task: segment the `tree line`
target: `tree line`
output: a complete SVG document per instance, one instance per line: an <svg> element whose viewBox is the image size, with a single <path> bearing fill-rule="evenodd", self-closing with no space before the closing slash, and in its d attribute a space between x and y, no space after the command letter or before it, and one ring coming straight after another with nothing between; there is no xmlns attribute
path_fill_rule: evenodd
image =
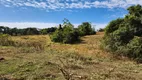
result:
<svg viewBox="0 0 142 80"><path fill-rule="evenodd" d="M64 21L62 25L60 23L59 28L57 28L55 32L50 35L51 40L54 42L65 43L70 44L75 43L80 41L80 38L81 36L90 35L96 34L96 32L94 28L92 27L91 23L87 22L83 22L82 24L77 27L79 28L74 28L74 26L68 21L70 20L64 19Z"/></svg>
<svg viewBox="0 0 142 80"><path fill-rule="evenodd" d="M74 28L74 25L70 23L71 22L67 19L64 19L63 22L63 24L59 24L59 26L57 27L46 28L42 29L32 28L23 28L25 29L12 28L1 26L0 27L0 34L8 34L13 36L24 35L44 35L49 34L51 39L53 42L66 43L74 43L80 41L80 37L82 36L96 34L96 32L92 25L90 25L92 24L88 22L84 22L76 28Z"/></svg>
<svg viewBox="0 0 142 80"><path fill-rule="evenodd" d="M42 29L32 28L27 28L21 29L15 28L11 28L3 26L0 26L0 34L8 34L13 36L24 35L37 35L44 34L42 35L47 34L54 32L57 28L56 27L46 28Z"/></svg>

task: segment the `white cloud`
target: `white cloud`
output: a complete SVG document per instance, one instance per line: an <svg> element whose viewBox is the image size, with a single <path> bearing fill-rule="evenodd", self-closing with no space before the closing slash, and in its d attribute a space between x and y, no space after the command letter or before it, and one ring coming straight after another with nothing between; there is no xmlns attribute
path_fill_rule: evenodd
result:
<svg viewBox="0 0 142 80"><path fill-rule="evenodd" d="M38 23L34 22L0 22L0 26L7 26L11 28L17 27L18 28L25 28L30 27L43 28L53 27L58 26L58 23L44 23L36 22Z"/></svg>
<svg viewBox="0 0 142 80"><path fill-rule="evenodd" d="M131 5L135 5L138 4L142 5L142 0L102 0L104 1L100 0L0 0L0 5L4 5L6 7L31 7L44 9L49 10L67 9L78 8L76 9L81 8L119 8L117 7L122 8L126 8Z"/></svg>
<svg viewBox="0 0 142 80"><path fill-rule="evenodd" d="M47 23L33 22L0 22L0 26L6 26L12 28L16 27L19 28L25 28L30 27L43 28L56 27L60 24L58 23ZM96 30L100 28L104 28L107 24L108 23L92 23L93 27L94 26ZM74 27L76 27L82 23L77 23L79 24L74 24L73 23Z"/></svg>

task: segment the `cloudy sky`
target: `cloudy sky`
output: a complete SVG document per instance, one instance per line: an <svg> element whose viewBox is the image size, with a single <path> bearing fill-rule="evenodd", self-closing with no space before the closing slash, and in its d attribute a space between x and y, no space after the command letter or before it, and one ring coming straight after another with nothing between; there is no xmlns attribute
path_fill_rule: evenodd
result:
<svg viewBox="0 0 142 80"><path fill-rule="evenodd" d="M61 21L65 18L69 19L71 23L72 23L76 26L82 23L87 21L92 23L94 26L95 24L97 29L103 27L105 27L108 23L108 22L112 20L120 17L124 17L128 12L127 13L127 9L129 6L138 4L142 5L142 0L0 0L0 26L5 26L21 28L28 27L32 27L43 28L55 26L63 22Z"/></svg>

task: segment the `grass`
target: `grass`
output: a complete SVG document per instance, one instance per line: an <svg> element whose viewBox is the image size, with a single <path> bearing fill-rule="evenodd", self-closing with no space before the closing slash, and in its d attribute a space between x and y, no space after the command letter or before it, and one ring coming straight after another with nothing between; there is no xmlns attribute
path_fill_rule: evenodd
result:
<svg viewBox="0 0 142 80"><path fill-rule="evenodd" d="M20 36L12 37L12 40L16 42L20 42L17 44L20 46L0 46L0 57L4 57L4 60L0 61L0 80L6 79L15 80L142 80L142 64L135 64L137 63L126 58L120 58L120 59L115 57L109 53L104 51L99 48L100 42L101 38L102 40L103 33L97 33L97 35L94 35L82 37L82 42L77 44L73 44L69 45L70 44L64 44L54 43L50 41L49 36L45 35L36 36ZM43 49L39 49L34 46L38 46L40 45L44 46ZM32 41L34 41L39 44L37 44L33 43Z"/></svg>

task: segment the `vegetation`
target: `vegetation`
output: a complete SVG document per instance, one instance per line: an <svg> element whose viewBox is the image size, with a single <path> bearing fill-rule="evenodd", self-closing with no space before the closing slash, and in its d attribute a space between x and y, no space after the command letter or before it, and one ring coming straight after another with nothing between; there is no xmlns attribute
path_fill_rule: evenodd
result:
<svg viewBox="0 0 142 80"><path fill-rule="evenodd" d="M121 55L126 56L130 58L139 61L137 62L142 62L141 46L142 38L141 40L142 34L142 15L141 17L142 13L142 6L138 5L134 6L132 6L128 8L129 12L130 13L126 15L125 18L119 18L110 22L106 28L105 31L105 35L103 41L103 45L104 49L109 50L107 51L112 51L114 53Z"/></svg>
<svg viewBox="0 0 142 80"><path fill-rule="evenodd" d="M101 30L96 33L92 27L90 23L86 22L82 23L78 28L74 28L74 26L66 19L64 19L64 23L59 25L59 28L54 28L56 27L42 29L32 28L19 29L15 28L10 28L1 26L0 29L0 80L142 80L142 64L136 64L142 62L142 22L142 7L139 5L135 6L128 7L129 13L123 18L119 18L110 22L106 28L104 33L103 30L105 29L99 29ZM71 44L81 40L80 44ZM64 44L52 43L54 42L65 43L70 43L68 44ZM100 49L100 45L105 49L105 50ZM136 62L129 59L134 59L138 62ZM100 42L102 39L102 45ZM110 54L110 52L113 53L114 54ZM98 35L91 35L96 34Z"/></svg>
<svg viewBox="0 0 142 80"><path fill-rule="evenodd" d="M118 80L141 80L142 78L141 73L142 75L142 66L141 64L137 64L133 61L131 61L126 58L120 59L115 57L107 52L102 50L99 48L100 42L99 42L102 38L103 37L103 33L97 33L97 35L91 35L80 38L85 42L83 42L79 44L64 44L52 43L49 36L47 35L37 35L15 36L11 36L11 38L14 42L18 42L22 43L23 46L19 47L11 46L0 46L0 58L4 58L4 60L0 60L0 80L52 80L68 80L66 79L75 80L111 80L109 79ZM36 49L34 48L29 47L25 47L27 42L27 46L31 46L33 43L32 44L33 39L35 41L41 42L41 39L43 44L45 44L44 50L40 51L36 51Z"/></svg>
<svg viewBox="0 0 142 80"><path fill-rule="evenodd" d="M52 28L48 28L42 29L40 30L40 34L46 35L47 34L51 34L49 33L56 32L54 31L58 28L54 27L50 27Z"/></svg>
<svg viewBox="0 0 142 80"><path fill-rule="evenodd" d="M22 29L12 28L1 26L0 27L0 34L8 34L13 36L28 35L43 35L50 34L50 37L53 42L66 43L70 44L75 43L79 41L80 41L80 36L91 35L96 34L94 27L93 29L90 23L89 22L85 22L80 25L79 26L78 28L74 28L74 26L68 21L70 20L64 19L63 22L64 22L62 26L60 23L59 28L54 27L41 29L33 28L26 28Z"/></svg>
<svg viewBox="0 0 142 80"><path fill-rule="evenodd" d="M5 46L14 45L14 43L11 39L9 35L5 34L0 34L0 44L1 46Z"/></svg>
<svg viewBox="0 0 142 80"><path fill-rule="evenodd" d="M51 36L51 40L54 42L67 43L73 43L79 41L79 35L77 31L76 32L73 26L70 22L66 21L65 23L64 21L63 27L61 24L59 27Z"/></svg>
<svg viewBox="0 0 142 80"><path fill-rule="evenodd" d="M65 18L63 25L59 25L59 28L51 35L51 39L53 42L68 43L74 43L80 41L80 36L82 36L96 34L95 30L93 29L90 23L86 22L85 22L77 28L73 28L75 27L66 19Z"/></svg>
<svg viewBox="0 0 142 80"><path fill-rule="evenodd" d="M82 23L82 24L78 26L79 34L81 36L89 35L96 34L95 29L93 29L91 24L89 22L86 22Z"/></svg>
<svg viewBox="0 0 142 80"><path fill-rule="evenodd" d="M48 34L53 32L57 29L54 27L42 29L32 28L26 28L22 29L12 28L1 26L0 27L0 33L3 34L8 34L13 36L22 35L35 35L44 34Z"/></svg>

